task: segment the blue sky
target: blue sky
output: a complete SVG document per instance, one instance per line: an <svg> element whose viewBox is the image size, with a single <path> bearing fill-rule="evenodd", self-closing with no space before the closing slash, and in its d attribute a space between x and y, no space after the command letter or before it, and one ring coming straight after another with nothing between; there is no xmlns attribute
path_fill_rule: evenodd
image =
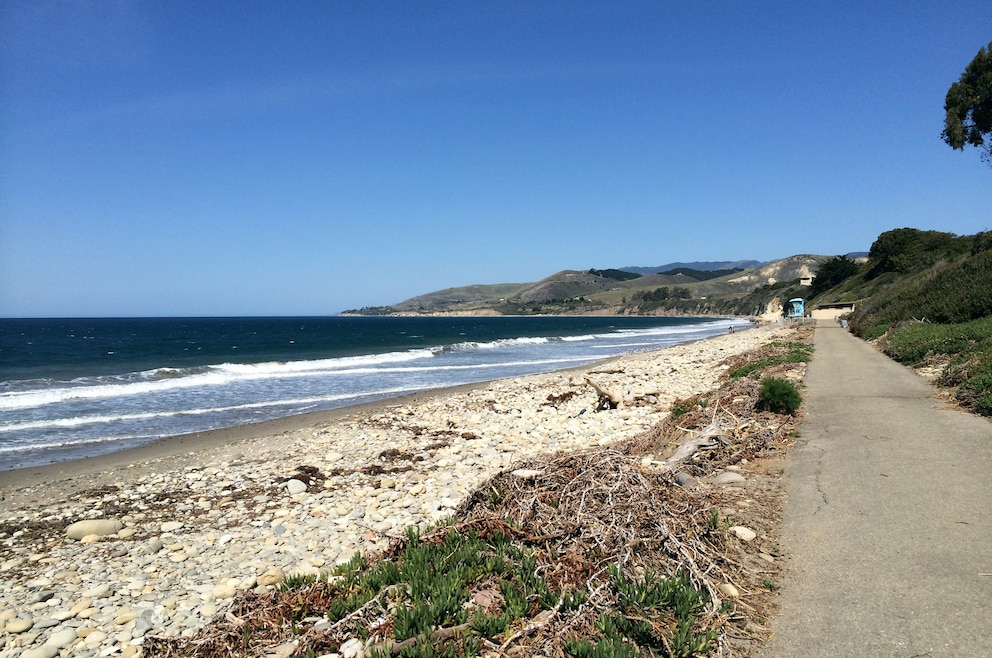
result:
<svg viewBox="0 0 992 658"><path fill-rule="evenodd" d="M328 314L355 307L393 303L424 292L458 285L535 281L560 270L658 265L673 261L774 259L800 253L835 254L867 249L880 232L904 226L969 234L992 228L992 171L975 150L954 151L940 141L945 91L992 35L988 0L948 2L644 1L480 2L442 1L204 2L0 0L0 316L255 315Z"/></svg>

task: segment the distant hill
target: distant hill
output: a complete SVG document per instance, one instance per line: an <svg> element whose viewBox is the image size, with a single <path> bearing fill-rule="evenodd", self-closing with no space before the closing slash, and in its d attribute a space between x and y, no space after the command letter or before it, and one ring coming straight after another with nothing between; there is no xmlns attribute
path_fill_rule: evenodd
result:
<svg viewBox="0 0 992 658"><path fill-rule="evenodd" d="M649 274L657 274L682 269L688 269L702 271L725 270L741 270L755 267L762 264L760 261L752 260L741 260L737 261L699 262L684 263L680 262L671 263L664 265L653 267L625 267L617 268L623 271L644 275Z"/></svg>
<svg viewBox="0 0 992 658"><path fill-rule="evenodd" d="M716 267L757 261L743 261L682 264L676 263L659 273L638 274L625 269L564 270L534 283L481 285L450 288L417 296L389 306L347 311L343 314L374 315L404 314L421 315L640 314L754 314L764 312L764 297L772 298L773 293L749 296L755 290L772 285L777 292L784 284L799 286L802 278L812 277L821 262L830 259L826 256L799 255L746 268Z"/></svg>

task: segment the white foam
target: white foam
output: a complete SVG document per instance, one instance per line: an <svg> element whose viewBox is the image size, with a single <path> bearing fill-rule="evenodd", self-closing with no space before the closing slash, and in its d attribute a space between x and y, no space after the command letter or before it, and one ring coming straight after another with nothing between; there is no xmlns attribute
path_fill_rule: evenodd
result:
<svg viewBox="0 0 992 658"><path fill-rule="evenodd" d="M90 425L134 421L140 421L185 416L196 416L279 407L298 409L305 406L351 399L398 395L423 389L415 385L405 387L394 387L356 393L348 393L305 398L285 399L225 406L157 412L114 415L96 415L45 420L15 422L0 424L0 433L50 429L67 429ZM0 447L0 453L16 451L23 448ZM47 444L32 443L32 446L43 447ZM65 445L57 442L50 447Z"/></svg>
<svg viewBox="0 0 992 658"><path fill-rule="evenodd" d="M81 381L77 384L40 390L17 391L0 394L0 410L20 410L82 400L92 400L149 394L157 394L184 389L223 386L234 382L292 377L312 377L338 373L363 372L354 366L369 365L365 372L376 372L374 365L414 361L435 356L430 350L410 350L412 351L306 361L241 364L229 363L190 369L160 369L139 373L139 379L110 378L113 383L91 383ZM105 378L97 381L109 381Z"/></svg>

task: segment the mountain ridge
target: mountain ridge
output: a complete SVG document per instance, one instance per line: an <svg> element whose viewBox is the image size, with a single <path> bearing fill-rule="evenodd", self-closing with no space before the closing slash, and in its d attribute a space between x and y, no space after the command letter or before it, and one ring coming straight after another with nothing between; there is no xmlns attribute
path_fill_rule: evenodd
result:
<svg viewBox="0 0 992 658"><path fill-rule="evenodd" d="M562 270L536 282L524 283L480 284L448 288L419 295L388 306L344 311L342 315L519 315L542 314L751 314L765 312L749 293L764 286L782 286L784 281L799 286L801 280L809 281L820 264L832 257L803 254L764 263L757 261L716 261L669 264L676 267L662 266L662 271L638 275L629 268L576 270ZM759 263L749 268L729 268L724 266L742 263ZM747 310L741 309L738 303L746 299Z"/></svg>

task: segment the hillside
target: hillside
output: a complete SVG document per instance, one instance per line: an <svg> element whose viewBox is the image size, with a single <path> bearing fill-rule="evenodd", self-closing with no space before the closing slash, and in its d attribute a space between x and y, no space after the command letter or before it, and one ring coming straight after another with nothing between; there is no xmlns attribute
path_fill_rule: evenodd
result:
<svg viewBox="0 0 992 658"><path fill-rule="evenodd" d="M798 255L744 269L725 268L721 271L691 268L685 263L664 272L639 275L627 269L585 270L564 270L533 283L517 284L478 285L446 289L417 296L389 306L349 311L344 313L366 315L411 314L500 314L505 315L558 314L755 314L763 312L770 296L764 293L757 298L748 296L756 290L771 286L778 291L785 285L798 286L801 278L813 275L826 256ZM722 266L728 263L694 263L698 266Z"/></svg>
<svg viewBox="0 0 992 658"><path fill-rule="evenodd" d="M960 237L950 233L903 228L882 233L872 246L866 262L853 268L846 264L851 274L840 277L812 300L814 304L840 301L857 303L855 310L848 318L850 328L856 335L875 342L882 351L895 360L914 368L940 385L964 407L987 416L992 416L992 231ZM839 258L823 265L823 272L832 271Z"/></svg>

